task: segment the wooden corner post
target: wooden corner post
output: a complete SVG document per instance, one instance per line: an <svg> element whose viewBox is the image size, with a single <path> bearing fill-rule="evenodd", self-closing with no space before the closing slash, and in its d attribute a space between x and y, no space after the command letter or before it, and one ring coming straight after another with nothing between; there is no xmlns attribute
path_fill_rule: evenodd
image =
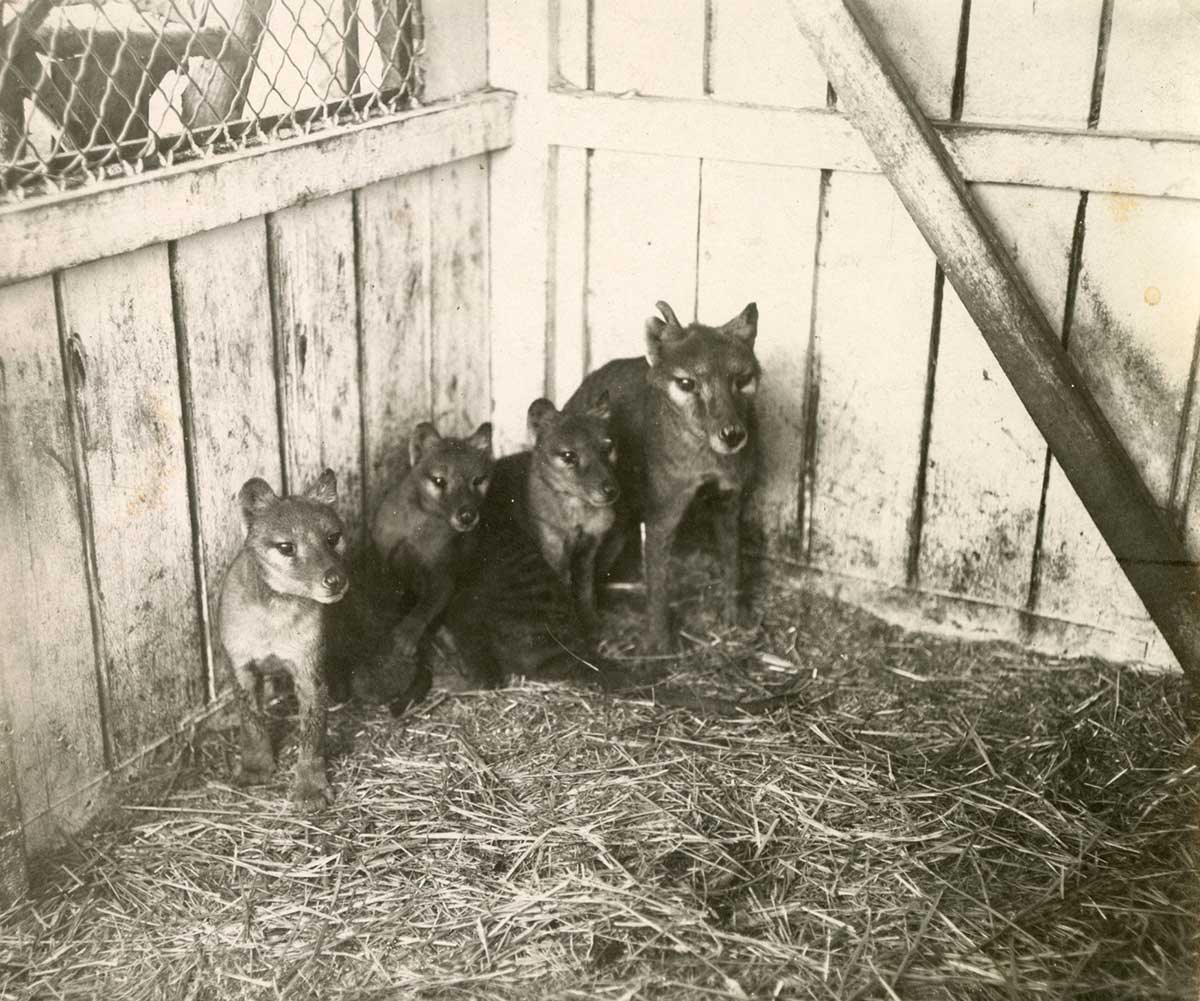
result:
<svg viewBox="0 0 1200 1001"><path fill-rule="evenodd" d="M1200 575L1061 343L997 238L934 130L892 68L885 64L842 0L789 0L793 17L814 50L838 96L838 106L858 128L986 340L995 357L1191 682L1200 682Z"/></svg>

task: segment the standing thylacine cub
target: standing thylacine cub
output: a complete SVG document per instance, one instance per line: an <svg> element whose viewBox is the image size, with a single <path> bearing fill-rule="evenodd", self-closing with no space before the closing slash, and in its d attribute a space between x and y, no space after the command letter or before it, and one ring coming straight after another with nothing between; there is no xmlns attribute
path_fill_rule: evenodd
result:
<svg viewBox="0 0 1200 1001"><path fill-rule="evenodd" d="M260 701L263 675L286 674L292 678L299 704L299 751L291 798L309 807L333 798L325 773L326 691L323 669L326 623L325 606L342 600L348 589L342 521L332 506L336 499L336 476L328 468L303 496L279 497L260 477L248 480L238 494L246 536L245 543L224 575L219 604L219 632L221 648L236 682L234 690L242 731L241 782L264 782L275 769L274 755Z"/></svg>
<svg viewBox="0 0 1200 1001"><path fill-rule="evenodd" d="M492 477L492 424L484 422L467 438L441 437L433 424L422 421L409 437L410 471L384 496L372 522L371 539L382 567L387 602L416 601L393 630L389 662L393 675L400 666L410 670L421 638L446 606L462 570L474 554L479 511ZM389 691L397 680L363 674L355 686L359 694L385 700L398 693Z"/></svg>
<svg viewBox="0 0 1200 1001"><path fill-rule="evenodd" d="M700 488L710 486L717 491L717 535L723 569L726 620L737 621L740 574L739 522L742 498L754 470L753 403L760 372L754 349L758 316L756 304L750 302L737 317L716 328L694 323L682 327L668 303L656 303L663 317L646 320L646 357L613 360L587 377L563 409L569 413L585 410L606 391L614 413L612 424L621 458L618 468L624 500L621 515L633 525L645 521L645 560L650 647L663 650L670 645L668 594L668 560L676 530Z"/></svg>
<svg viewBox="0 0 1200 1001"><path fill-rule="evenodd" d="M603 392L584 413L562 414L548 399L537 399L528 408L528 427L535 444L527 459L526 500L530 526L546 560L573 597L581 625L590 632L598 624L595 597L595 565L599 546L614 524L616 503L620 492L612 467L616 452L609 428L611 414L608 395Z"/></svg>

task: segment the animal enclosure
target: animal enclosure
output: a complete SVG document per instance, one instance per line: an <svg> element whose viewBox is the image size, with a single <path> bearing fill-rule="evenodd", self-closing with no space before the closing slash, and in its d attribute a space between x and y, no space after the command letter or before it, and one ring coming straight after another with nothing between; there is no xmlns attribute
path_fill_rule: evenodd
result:
<svg viewBox="0 0 1200 1001"><path fill-rule="evenodd" d="M419 419L459 435L490 418L501 452L522 446L528 402L544 394L561 405L589 370L643 350L643 321L663 299L685 320L721 323L757 300L762 468L745 532L759 570L910 626L960 637L1011 640L1030 650L1174 668L1174 659L868 148L846 116L783 0L642 2L426 0L418 4L289 5L282 0L153 7L110 0L92 5L29 3L0 23L0 464L0 565L11 593L0 618L0 858L8 890L20 891L25 864L87 825L147 754L219 709L225 681L213 672L212 608L221 571L242 541L233 495L250 475L289 489L331 465L339 474L339 508L357 542ZM925 112L1172 526L1200 559L1196 381L1200 374L1200 8L1188 0L1052 0L983 4L960 0L846 0ZM234 98L201 98L235 78Z"/></svg>

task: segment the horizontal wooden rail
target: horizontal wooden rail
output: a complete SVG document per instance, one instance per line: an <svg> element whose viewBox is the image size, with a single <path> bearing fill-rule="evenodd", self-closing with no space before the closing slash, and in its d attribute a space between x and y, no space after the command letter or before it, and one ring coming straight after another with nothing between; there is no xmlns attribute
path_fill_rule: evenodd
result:
<svg viewBox="0 0 1200 1001"><path fill-rule="evenodd" d="M489 91L360 124L201 160L0 209L0 287L60 269L182 237L379 181L507 147L511 143L512 93Z"/></svg>
<svg viewBox="0 0 1200 1001"><path fill-rule="evenodd" d="M869 146L843 114L823 109L796 109L727 103L716 100L614 95L572 90L556 90L549 100L549 140L552 145L862 172L881 172ZM933 121L955 164L966 180L1141 195L1200 199L1200 140L1143 137L1090 131L1057 130Z"/></svg>

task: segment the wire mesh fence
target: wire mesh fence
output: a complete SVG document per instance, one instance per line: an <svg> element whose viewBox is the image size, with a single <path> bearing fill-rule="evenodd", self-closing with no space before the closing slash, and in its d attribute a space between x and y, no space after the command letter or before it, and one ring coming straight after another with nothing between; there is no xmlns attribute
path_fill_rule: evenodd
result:
<svg viewBox="0 0 1200 1001"><path fill-rule="evenodd" d="M417 0L0 0L0 203L119 176L399 110L414 105L420 92L422 25Z"/></svg>

